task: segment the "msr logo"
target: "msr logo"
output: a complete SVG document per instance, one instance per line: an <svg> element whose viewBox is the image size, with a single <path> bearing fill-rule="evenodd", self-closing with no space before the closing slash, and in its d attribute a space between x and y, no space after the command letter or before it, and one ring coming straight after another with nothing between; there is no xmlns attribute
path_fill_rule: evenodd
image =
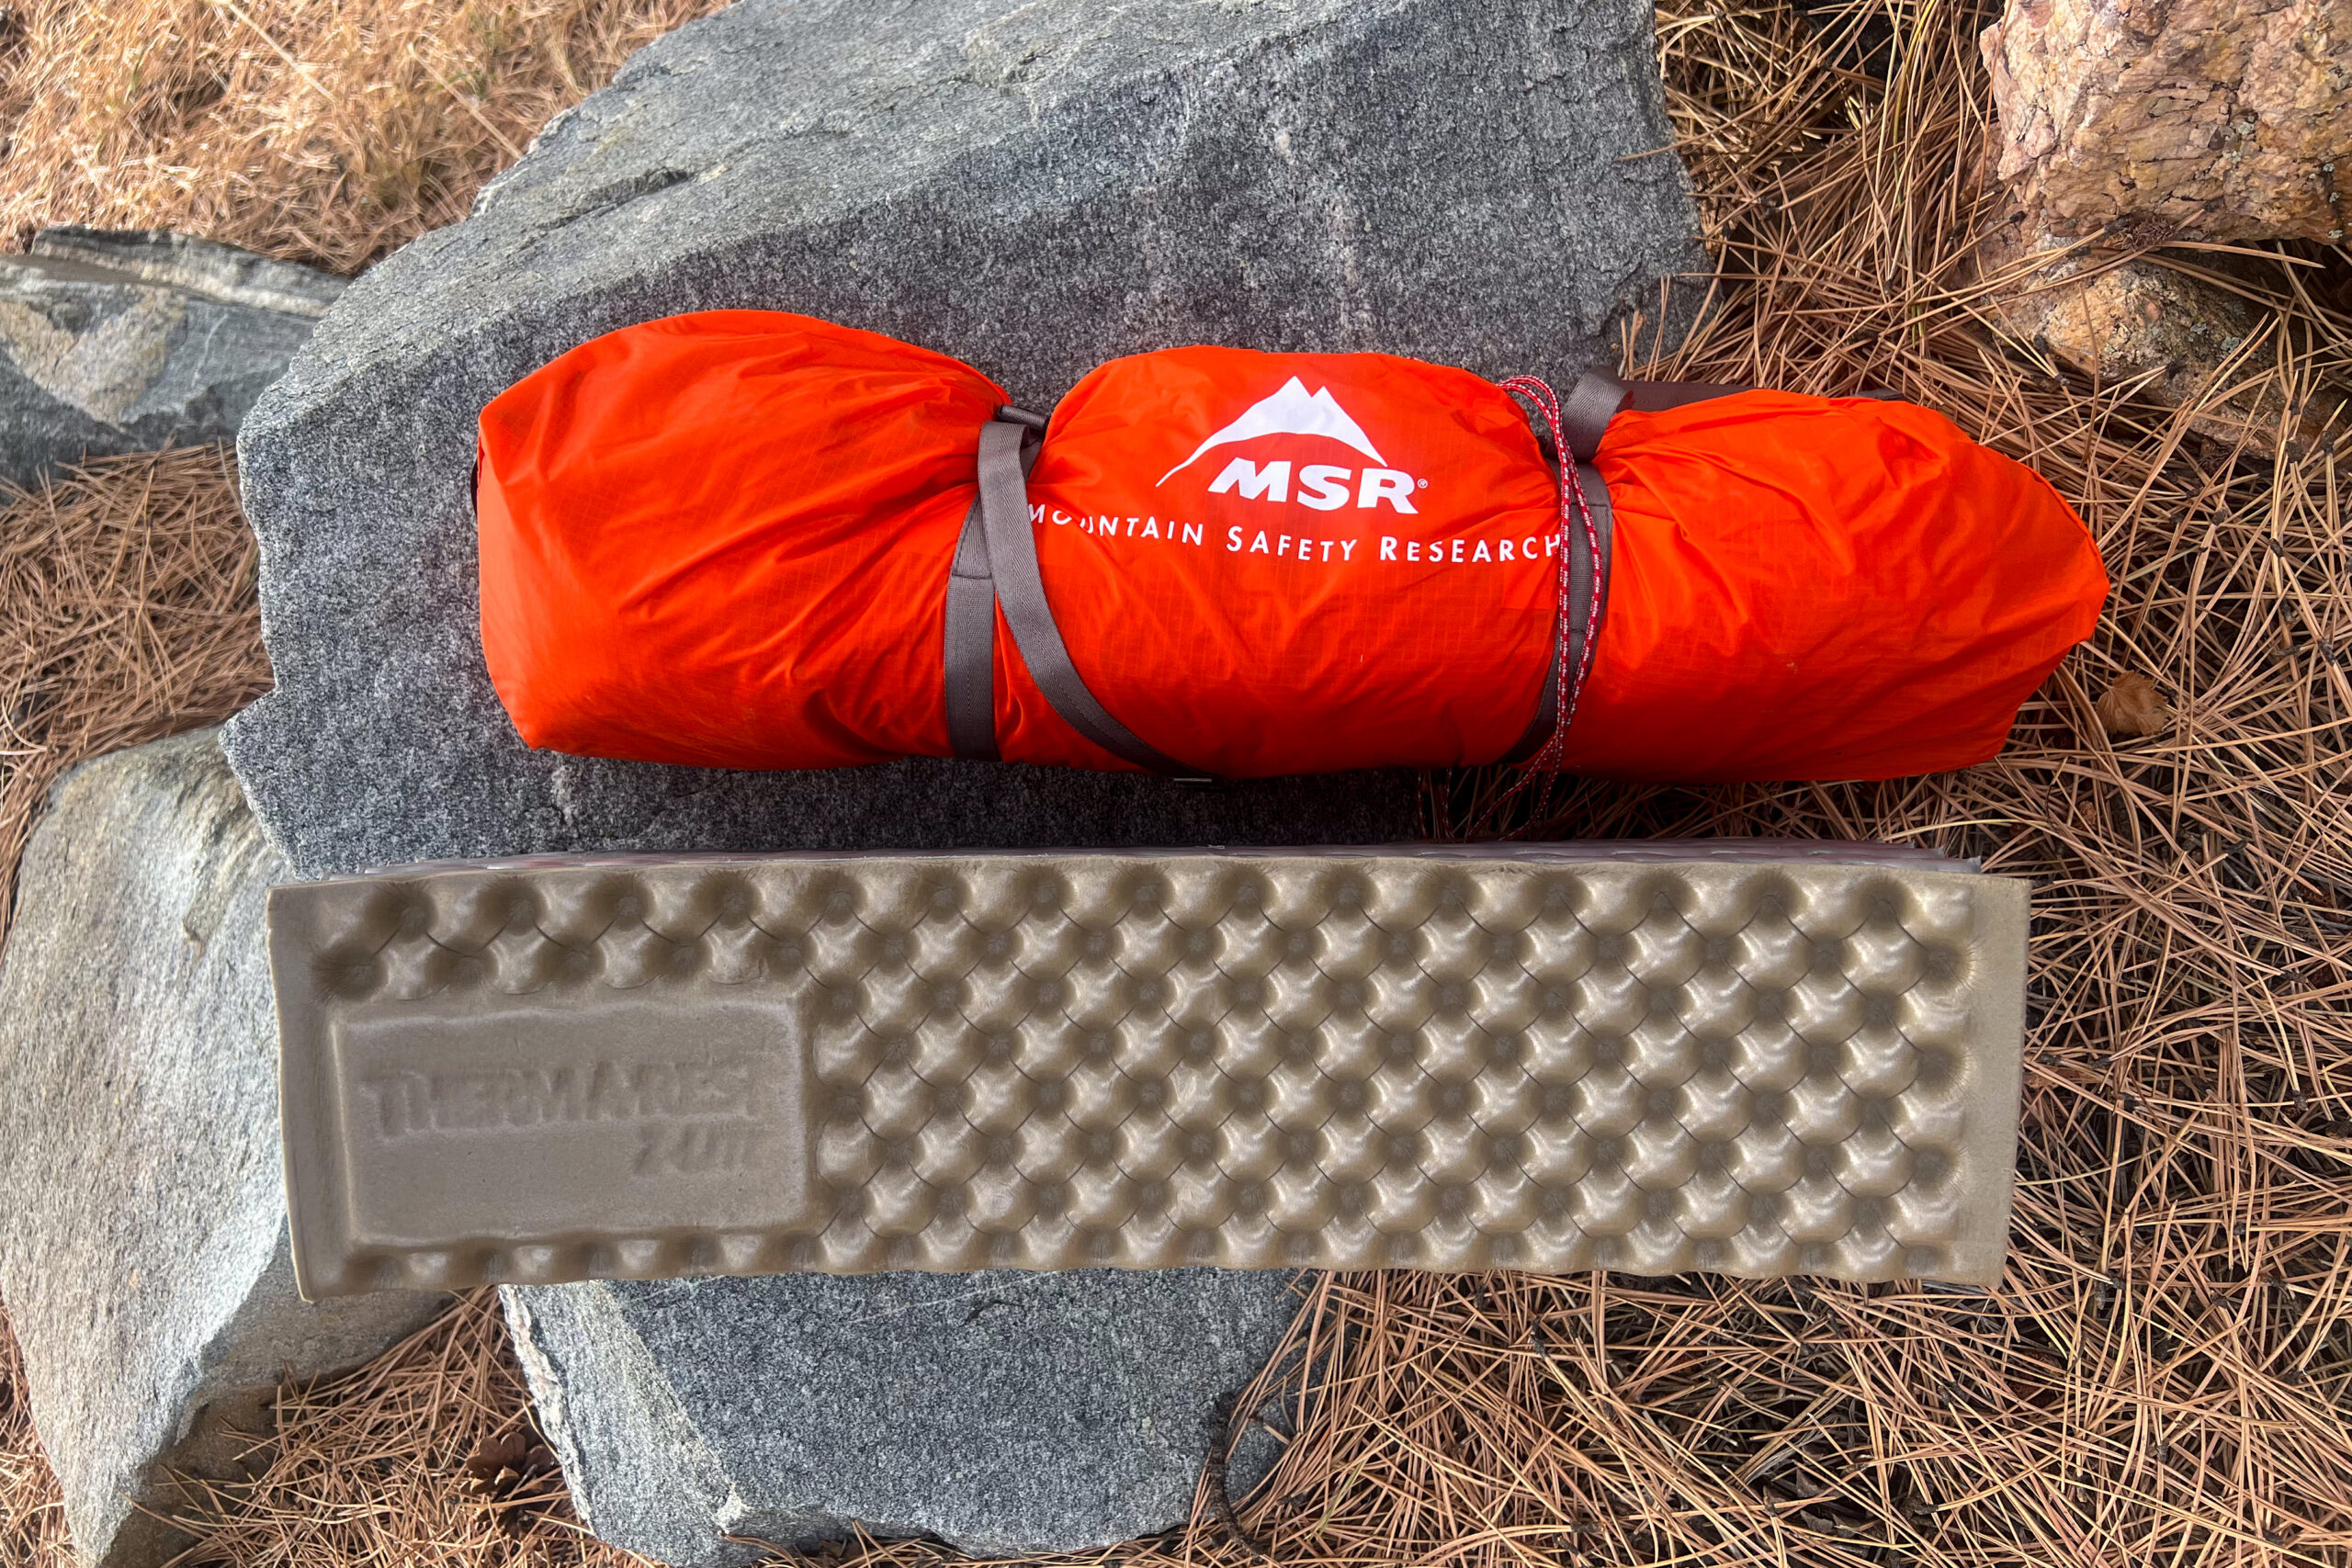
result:
<svg viewBox="0 0 2352 1568"><path fill-rule="evenodd" d="M1298 470L1296 502L1314 510L1329 511L1347 505L1351 498L1359 508L1372 509L1384 501L1401 513L1415 513L1410 494L1421 482L1403 471L1391 468L1364 432L1324 387L1309 394L1299 378L1294 376L1279 390L1251 406L1237 420L1207 437L1189 457L1163 475L1160 486L1217 447L1277 435L1321 437L1342 444L1379 465L1361 469L1331 464L1306 464ZM1261 463L1235 456L1208 487L1209 494L1233 493L1242 499L1284 502L1293 499L1291 459Z"/></svg>

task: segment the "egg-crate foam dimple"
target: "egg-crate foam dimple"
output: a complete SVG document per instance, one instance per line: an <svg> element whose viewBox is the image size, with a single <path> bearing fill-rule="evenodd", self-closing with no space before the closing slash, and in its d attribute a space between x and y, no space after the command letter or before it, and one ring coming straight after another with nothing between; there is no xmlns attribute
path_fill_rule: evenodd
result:
<svg viewBox="0 0 2352 1568"><path fill-rule="evenodd" d="M270 916L297 1270L305 1293L706 1273L1177 1266L1585 1269L1996 1280L2007 1233L2022 1024L2025 886L1925 855L1857 846L1732 847L1671 848L824 856L499 863L418 868L274 890Z"/></svg>

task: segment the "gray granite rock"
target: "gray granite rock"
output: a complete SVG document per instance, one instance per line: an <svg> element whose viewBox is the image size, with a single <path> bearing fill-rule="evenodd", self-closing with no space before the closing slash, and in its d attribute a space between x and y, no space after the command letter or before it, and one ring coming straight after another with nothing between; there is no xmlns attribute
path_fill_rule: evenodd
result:
<svg viewBox="0 0 2352 1568"><path fill-rule="evenodd" d="M28 489L56 465L96 457L230 440L264 388L276 379L344 286L341 278L228 247L163 231L113 232L65 227L40 232L28 254L0 256L0 481Z"/></svg>
<svg viewBox="0 0 2352 1568"><path fill-rule="evenodd" d="M169 1500L158 1464L216 1474L233 1455L235 1431L256 1429L282 1371L302 1376L362 1360L431 1314L438 1301L428 1295L371 1295L314 1308L295 1294L286 1235L275 1085L275 1035L262 921L266 886L283 871L255 826L212 730L104 757L61 783L20 865L18 910L0 971L0 1296L25 1352L34 1421L62 1483L68 1520L83 1568L147 1568L183 1544L132 1504Z"/></svg>
<svg viewBox="0 0 2352 1568"><path fill-rule="evenodd" d="M1203 340L1282 349L1378 349L1565 378L1602 353L1623 310L1657 307L1660 277L1703 266L1683 174L1668 143L1646 0L1291 0L1283 4L970 0L879 8L839 0L743 0L643 50L608 87L552 124L460 225L424 237L359 278L251 418L240 441L246 505L264 543L263 613L278 688L232 726L231 752L270 832L306 875L416 858L572 848L933 847L1391 839L1412 829L1401 780L1290 782L1203 796L1158 781L920 761L834 775L734 775L563 758L525 750L495 701L479 649L469 484L478 410L510 382L602 331L713 306L787 308L882 331L967 358L1039 408L1107 355Z"/></svg>
<svg viewBox="0 0 2352 1568"><path fill-rule="evenodd" d="M882 1536L933 1535L977 1554L1069 1551L1160 1531L1188 1516L1220 1396L1238 1392L1260 1370L1300 1303L1288 1274L1185 1269L1159 1274L1109 1272L786 1277L504 1289L505 1306L545 1428L589 1526L604 1539L686 1568L751 1561L756 1551L721 1540L728 1534L804 1547L843 1535L852 1520ZM1236 1464L1237 1489L1255 1479Z"/></svg>

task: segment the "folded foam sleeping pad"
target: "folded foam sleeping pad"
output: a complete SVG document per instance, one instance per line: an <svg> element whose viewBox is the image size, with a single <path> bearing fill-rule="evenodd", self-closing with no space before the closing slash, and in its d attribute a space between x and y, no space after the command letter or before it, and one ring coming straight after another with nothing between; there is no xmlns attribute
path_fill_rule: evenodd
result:
<svg viewBox="0 0 2352 1568"><path fill-rule="evenodd" d="M660 320L597 337L524 378L482 411L477 486L483 647L497 692L527 743L567 752L737 768L813 768L946 754L1236 779L1389 765L1529 761L1601 775L1678 780L1897 777L1975 763L1998 750L2022 701L2094 624L2108 586L2093 540L2045 481L1928 411L1898 401L1583 379L1559 408L1546 388L1383 355L1281 355L1194 346L1114 359L1092 371L1044 419L1007 408L1004 389L967 364L879 335L776 311L715 311ZM1544 412L1542 440L1515 393Z"/></svg>
<svg viewBox="0 0 2352 1568"><path fill-rule="evenodd" d="M2028 885L1928 851L1867 844L1730 840L1297 850L565 858L418 867L272 890L267 919L280 1030L286 1161L297 1280L305 1294L678 1274L1172 1266L1685 1270L1997 1282L2007 1240L2021 1066Z"/></svg>

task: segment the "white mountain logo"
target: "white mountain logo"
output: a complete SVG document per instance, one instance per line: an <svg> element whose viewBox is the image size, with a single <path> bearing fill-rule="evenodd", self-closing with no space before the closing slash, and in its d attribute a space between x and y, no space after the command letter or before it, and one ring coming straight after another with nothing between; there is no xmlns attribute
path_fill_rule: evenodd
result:
<svg viewBox="0 0 2352 1568"><path fill-rule="evenodd" d="M1161 485L1216 447L1277 434L1323 436L1337 440L1385 467L1385 461L1360 427L1324 387L1309 394L1299 378L1294 376L1279 390L1251 406L1236 421L1209 436L1190 457L1162 476Z"/></svg>

